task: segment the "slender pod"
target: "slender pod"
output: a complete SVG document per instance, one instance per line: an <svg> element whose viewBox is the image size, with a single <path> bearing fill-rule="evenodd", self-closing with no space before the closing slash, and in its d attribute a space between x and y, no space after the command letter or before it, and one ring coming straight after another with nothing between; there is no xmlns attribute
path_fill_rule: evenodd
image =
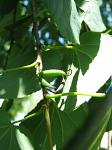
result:
<svg viewBox="0 0 112 150"><path fill-rule="evenodd" d="M41 72L40 71L40 75L45 76L52 76L50 77L59 76L66 76L66 73L62 70L55 69L51 69L49 70L45 70Z"/></svg>

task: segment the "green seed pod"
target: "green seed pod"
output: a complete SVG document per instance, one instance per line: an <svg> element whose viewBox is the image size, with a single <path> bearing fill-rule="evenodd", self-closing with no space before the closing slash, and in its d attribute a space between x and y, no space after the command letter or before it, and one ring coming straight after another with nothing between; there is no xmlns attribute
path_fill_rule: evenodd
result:
<svg viewBox="0 0 112 150"><path fill-rule="evenodd" d="M45 70L41 72L41 75L46 76L52 76L50 77L59 76L65 76L66 74L63 70L53 69L49 70Z"/></svg>
<svg viewBox="0 0 112 150"><path fill-rule="evenodd" d="M56 88L50 84L44 79L42 78L41 82L43 86L51 88Z"/></svg>

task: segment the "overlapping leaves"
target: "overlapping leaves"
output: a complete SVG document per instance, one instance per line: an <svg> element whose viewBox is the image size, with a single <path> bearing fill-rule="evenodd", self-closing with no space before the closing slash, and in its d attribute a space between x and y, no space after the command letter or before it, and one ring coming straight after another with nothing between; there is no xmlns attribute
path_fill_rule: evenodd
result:
<svg viewBox="0 0 112 150"><path fill-rule="evenodd" d="M86 118L88 113L87 109L87 105L85 104L76 111L70 113L66 113L62 111L60 111L57 107L52 105L51 108L50 114L51 116L51 124L52 132L53 142L53 146L58 150L62 149L63 147L71 136L76 132L83 123L85 119ZM49 150L49 148L47 136L47 132L45 126L45 122L43 114L41 114L41 115L35 118L32 118L22 123L21 126L23 126L27 128L32 134L33 138L35 142L36 148L37 149Z"/></svg>
<svg viewBox="0 0 112 150"><path fill-rule="evenodd" d="M30 136L29 135L29 134L28 130L22 129L24 128L17 127L10 123L10 121L9 117L7 113L1 109L0 110L0 145L1 149L15 150L19 150L24 148L32 150L34 149L33 146L33 144ZM30 137L28 140L28 136ZM21 139L22 137L22 141Z"/></svg>
<svg viewBox="0 0 112 150"><path fill-rule="evenodd" d="M81 23L83 21L87 24L91 31L97 32L101 32L105 30L106 28L103 22L100 11L99 5L97 0L75 0L76 2L76 3L81 10L80 15L81 19Z"/></svg>
<svg viewBox="0 0 112 150"><path fill-rule="evenodd" d="M81 27L79 15L77 11L76 5L74 1L75 0L64 1L66 0L52 0L54 1L50 0L46 0L48 1L44 1L47 3L49 11L50 11L54 21L56 22L57 26L64 37L68 40L72 42L79 42L79 36Z"/></svg>
<svg viewBox="0 0 112 150"><path fill-rule="evenodd" d="M94 52L98 45L98 51L98 52L96 56L93 60L91 64L90 64L88 69L86 73L83 76L80 72L79 78L77 84L77 90L84 93L94 93L96 92L102 87L112 74L112 68L111 70L112 60L111 62L112 54L111 48L112 46L112 37L108 35L104 34L101 34L101 39L99 35L99 40L97 39L99 42L100 40L99 45L96 41L96 45L93 50L94 50ZM90 97L78 97L77 106L85 101L90 99ZM90 50L89 45L87 49ZM91 35L90 39L92 37ZM88 54L89 56L89 51ZM94 42L94 39L93 40ZM92 52L91 53L92 55Z"/></svg>

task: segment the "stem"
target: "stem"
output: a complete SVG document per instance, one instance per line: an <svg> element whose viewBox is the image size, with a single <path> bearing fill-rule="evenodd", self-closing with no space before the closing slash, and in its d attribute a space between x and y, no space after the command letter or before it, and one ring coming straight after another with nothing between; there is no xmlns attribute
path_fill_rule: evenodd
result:
<svg viewBox="0 0 112 150"><path fill-rule="evenodd" d="M112 29L110 29L105 32L107 34L108 34L112 32Z"/></svg>
<svg viewBox="0 0 112 150"><path fill-rule="evenodd" d="M74 92L70 92L68 93L63 93L51 95L47 94L45 95L46 99L57 98L61 97L62 96L78 96L76 95L82 96L86 96L99 97L104 97L107 95L104 93L89 93L85 94L85 93Z"/></svg>
<svg viewBox="0 0 112 150"><path fill-rule="evenodd" d="M51 124L49 112L49 108L45 108L45 117L47 130L48 134L48 138L50 150L53 150L52 135L51 130Z"/></svg>
<svg viewBox="0 0 112 150"><path fill-rule="evenodd" d="M41 45L38 33L38 26L36 18L37 11L36 10L36 0L32 0L31 3L32 1L32 15L33 29L32 29L34 36L35 44L37 52L36 67L36 74L40 73L43 69L43 67L41 55ZM39 78L40 77L39 79L41 84L41 87L43 92L43 96L45 108L45 116L46 124L48 135L49 146L50 150L53 150L52 138L51 131L51 125L49 111L49 105L47 99L45 97L45 92L46 94L45 88L42 84L42 77L40 74Z"/></svg>
<svg viewBox="0 0 112 150"><path fill-rule="evenodd" d="M3 73L14 71L18 70L27 69L34 67L36 64L36 62L33 63L29 65L19 67L15 68L8 69L4 70L3 70L2 74Z"/></svg>
<svg viewBox="0 0 112 150"><path fill-rule="evenodd" d="M41 113L41 109L40 111L27 116L27 117L24 118L13 122L12 124L15 124L19 122L22 122L28 119L38 115Z"/></svg>
<svg viewBox="0 0 112 150"><path fill-rule="evenodd" d="M36 0L32 0L31 3L32 1L32 17L33 27L32 31L34 35L35 42L35 46L37 51L37 55L36 64L37 62L36 67L36 72L37 74L42 71L43 65L42 65L41 50L41 45L38 32L38 26L36 18L37 13L36 8Z"/></svg>
<svg viewBox="0 0 112 150"><path fill-rule="evenodd" d="M72 49L76 46L66 46L68 45L64 46L55 46L57 45L52 46L48 45L50 46L45 46L42 48L48 49L46 50L53 49L66 49L64 48L71 49Z"/></svg>

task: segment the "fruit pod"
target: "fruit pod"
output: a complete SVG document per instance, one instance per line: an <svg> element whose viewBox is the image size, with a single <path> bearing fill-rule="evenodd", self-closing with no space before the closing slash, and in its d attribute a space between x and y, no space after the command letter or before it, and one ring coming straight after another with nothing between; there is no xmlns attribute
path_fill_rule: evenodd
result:
<svg viewBox="0 0 112 150"><path fill-rule="evenodd" d="M66 76L66 73L62 70L54 69L50 69L52 70L45 70L40 73L40 75L45 76L52 76L50 77L59 76Z"/></svg>
<svg viewBox="0 0 112 150"><path fill-rule="evenodd" d="M53 86L44 79L42 78L41 82L43 86L51 88L55 89L54 88L56 87Z"/></svg>

